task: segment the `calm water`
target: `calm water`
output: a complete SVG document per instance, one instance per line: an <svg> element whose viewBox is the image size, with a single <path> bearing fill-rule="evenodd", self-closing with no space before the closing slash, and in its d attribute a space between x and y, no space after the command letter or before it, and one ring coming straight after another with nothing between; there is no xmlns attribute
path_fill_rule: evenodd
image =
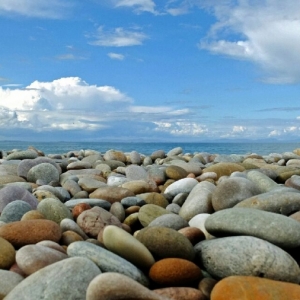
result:
<svg viewBox="0 0 300 300"><path fill-rule="evenodd" d="M297 148L300 148L300 143L136 143L88 142L32 142L10 141L0 141L0 150L8 151L9 150L16 149L25 150L31 145L42 151L46 154L65 153L72 151L84 149L93 149L101 152L105 152L110 149L120 150L126 152L132 151L134 150L147 155L151 154L154 150L163 150L166 152L176 147L182 147L185 153L204 152L215 154L239 154L256 153L262 155L266 155L272 153L277 153L290 152Z"/></svg>

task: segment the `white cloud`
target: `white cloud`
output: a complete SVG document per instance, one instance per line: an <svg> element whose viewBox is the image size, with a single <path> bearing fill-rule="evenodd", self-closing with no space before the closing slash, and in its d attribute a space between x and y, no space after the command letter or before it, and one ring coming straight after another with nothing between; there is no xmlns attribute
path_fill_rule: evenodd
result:
<svg viewBox="0 0 300 300"><path fill-rule="evenodd" d="M116 60L124 60L125 56L121 54L117 53L113 53L111 52L107 54L111 59Z"/></svg>
<svg viewBox="0 0 300 300"><path fill-rule="evenodd" d="M246 129L246 127L242 126L233 126L232 132L233 131L235 133L243 133Z"/></svg>
<svg viewBox="0 0 300 300"><path fill-rule="evenodd" d="M193 136L200 136L205 134L209 131L206 125L199 124L195 122L181 121L179 122L154 122L157 126L154 130L159 131L167 132L171 134L176 136L180 135Z"/></svg>
<svg viewBox="0 0 300 300"><path fill-rule="evenodd" d="M50 1L46 0L2 0L0 3L0 14L17 14L22 15L27 17L50 18L62 18L66 15L68 11L72 6L71 2L66 0L67 1L54 0Z"/></svg>
<svg viewBox="0 0 300 300"><path fill-rule="evenodd" d="M137 13L144 12L149 12L155 14L156 14L156 12L155 8L156 4L151 0L114 0L115 6L118 7L133 7Z"/></svg>
<svg viewBox="0 0 300 300"><path fill-rule="evenodd" d="M218 21L212 27L206 38L199 43L199 47L210 51L216 54L223 54L236 59L244 59L256 63L265 73L265 81L272 83L289 83L300 82L300 6L299 0L289 0L287 3L280 0L265 0L252 2L251 0L237 1L232 0L224 2L213 2L207 6L212 9Z"/></svg>
<svg viewBox="0 0 300 300"><path fill-rule="evenodd" d="M121 27L116 28L113 30L105 32L103 26L100 26L97 31L97 33L94 38L95 40L89 43L92 45L110 47L122 47L131 46L142 45L144 40L148 38L148 36L142 32L137 30L127 30Z"/></svg>

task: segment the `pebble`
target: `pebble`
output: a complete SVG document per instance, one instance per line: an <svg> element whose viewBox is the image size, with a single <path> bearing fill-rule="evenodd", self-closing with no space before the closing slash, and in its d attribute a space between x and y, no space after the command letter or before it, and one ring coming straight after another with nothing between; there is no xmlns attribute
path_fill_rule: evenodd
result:
<svg viewBox="0 0 300 300"><path fill-rule="evenodd" d="M45 184L49 184L51 181L58 182L59 180L59 172L56 167L49 163L40 163L29 170L27 174L27 180L30 182L36 182L39 180L45 183Z"/></svg>
<svg viewBox="0 0 300 300"><path fill-rule="evenodd" d="M164 288L152 290L157 294L167 297L168 299L175 300L207 300L207 299L203 293L199 290L194 288L186 287L170 287L168 288Z"/></svg>
<svg viewBox="0 0 300 300"><path fill-rule="evenodd" d="M213 172L217 174L217 179L218 179L222 176L227 176L232 175L230 174L237 171L242 172L246 169L244 167L236 163L230 163L220 162L205 168L203 171L203 173L209 172Z"/></svg>
<svg viewBox="0 0 300 300"><path fill-rule="evenodd" d="M7 223L16 221L20 221L24 214L32 210L31 206L26 202L21 200L16 200L7 204L4 208L1 214L0 220L5 222Z"/></svg>
<svg viewBox="0 0 300 300"><path fill-rule="evenodd" d="M183 178L169 185L164 192L166 194L170 195L171 197L175 197L177 194L182 193L190 193L194 186L198 184L198 182L196 179L192 178Z"/></svg>
<svg viewBox="0 0 300 300"><path fill-rule="evenodd" d="M8 269L14 264L15 260L15 250L12 244L4 238L0 237L0 269Z"/></svg>
<svg viewBox="0 0 300 300"><path fill-rule="evenodd" d="M85 299L88 286L95 277L101 273L100 269L89 259L81 257L72 257L52 264L39 270L19 283L16 287L12 289L10 293L6 296L5 300L21 300L44 299L62 300L69 299Z"/></svg>
<svg viewBox="0 0 300 300"><path fill-rule="evenodd" d="M194 246L196 254L196 260L212 277L219 279L234 275L251 276L262 277L282 281L290 282L299 284L300 280L300 270L298 265L294 259L286 252L280 248L264 240L255 237L245 236L237 236L235 237L226 237L202 241Z"/></svg>
<svg viewBox="0 0 300 300"><path fill-rule="evenodd" d="M300 223L286 216L274 213L250 208L236 208L238 207L218 211L206 219L205 226L206 230L211 234L215 236L226 236L245 235L254 236L265 240L284 249L300 247Z"/></svg>
<svg viewBox="0 0 300 300"><path fill-rule="evenodd" d="M142 271L134 265L123 258L101 247L95 245L91 243L83 241L79 241L73 243L69 245L67 250L67 254L72 257L83 257L87 258L91 260L99 267L101 271L106 272L115 272L120 273L129 277L135 280L141 284L145 286L149 286L149 281Z"/></svg>
<svg viewBox="0 0 300 300"><path fill-rule="evenodd" d="M178 215L174 214L164 214L166 215L162 215L154 219L148 226L148 227L152 227L154 226L171 228L175 230L179 230L180 229L188 226L188 222Z"/></svg>
<svg viewBox="0 0 300 300"><path fill-rule="evenodd" d="M99 199L92 199L88 198L86 199L73 199L69 200L64 203L67 208L72 209L76 206L80 204L86 204L92 207L96 206L109 210L111 206L111 203L105 200Z"/></svg>
<svg viewBox="0 0 300 300"><path fill-rule="evenodd" d="M24 279L24 277L16 273L11 271L5 270L0 269L0 299L2 299L15 287Z"/></svg>
<svg viewBox="0 0 300 300"><path fill-rule="evenodd" d="M158 217L166 214L170 214L172 213L166 210L166 209L156 205L152 204L146 204L140 208L138 215L138 218L141 224L145 227L146 227L154 220Z"/></svg>
<svg viewBox="0 0 300 300"><path fill-rule="evenodd" d="M177 180L182 179L186 177L187 177L188 173L186 170L180 167L175 165L170 165L172 166L168 166L165 171L167 177L171 179Z"/></svg>
<svg viewBox="0 0 300 300"><path fill-rule="evenodd" d="M282 300L287 299L285 300L299 299L300 289L300 285L286 282L282 282L268 279L264 278L260 278L249 276L230 276L218 282L213 289L211 295L211 300L246 300L250 299L255 300L276 300L274 299Z"/></svg>
<svg viewBox="0 0 300 300"><path fill-rule="evenodd" d="M92 198L100 199L105 200L111 203L111 204L115 202L119 202L124 198L132 196L135 196L135 194L131 191L127 189L120 187L109 186L105 187L102 187L95 190L94 192L90 193L89 197Z"/></svg>
<svg viewBox="0 0 300 300"><path fill-rule="evenodd" d="M187 237L192 244L193 245L194 245L201 241L205 239L205 234L199 228L193 227L187 226L189 227L185 227L178 230L178 232L182 234Z"/></svg>

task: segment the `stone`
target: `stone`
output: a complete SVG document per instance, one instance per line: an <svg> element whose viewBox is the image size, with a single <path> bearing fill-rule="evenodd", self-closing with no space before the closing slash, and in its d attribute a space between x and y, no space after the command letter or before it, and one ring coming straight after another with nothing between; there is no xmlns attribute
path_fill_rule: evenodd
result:
<svg viewBox="0 0 300 300"><path fill-rule="evenodd" d="M109 212L119 219L120 222L123 222L125 219L125 210L123 206L120 202L116 202L112 204L110 209Z"/></svg>
<svg viewBox="0 0 300 300"><path fill-rule="evenodd" d="M138 195L138 197L144 200L146 204L154 204L161 207L166 208L169 203L163 195L159 193L155 192L150 192L152 193L147 193Z"/></svg>
<svg viewBox="0 0 300 300"><path fill-rule="evenodd" d="M125 172L127 179L132 180L142 180L147 181L149 177L147 172L143 167L135 165L130 165L126 167Z"/></svg>
<svg viewBox="0 0 300 300"><path fill-rule="evenodd" d="M36 190L33 194L37 199L40 203L43 199L50 198L54 198L60 200L56 195L49 191L45 190Z"/></svg>
<svg viewBox="0 0 300 300"><path fill-rule="evenodd" d="M215 211L218 211L223 209L230 208L234 206L240 202L255 195L260 194L260 191L253 182L248 179L240 177L235 177L231 178L227 178L222 180L216 187L212 194L212 205Z"/></svg>
<svg viewBox="0 0 300 300"><path fill-rule="evenodd" d="M152 227L154 226L171 228L175 230L179 230L180 229L188 226L188 222L178 215L174 214L165 214L156 218L151 222L149 223L148 227Z"/></svg>
<svg viewBox="0 0 300 300"><path fill-rule="evenodd" d="M212 276L217 279L221 279L232 275L251 276L261 277L281 281L296 283L300 283L300 270L298 265L294 259L286 252L280 248L264 240L255 237L245 236L238 236L234 237L227 237L202 241L194 246L196 254L196 262L202 266Z"/></svg>
<svg viewBox="0 0 300 300"><path fill-rule="evenodd" d="M109 210L111 206L111 203L105 200L99 199L84 198L86 199L79 198L81 199L72 199L65 202L64 204L67 208L72 209L76 206L80 204L86 204L90 206L91 207L98 206L104 209Z"/></svg>
<svg viewBox="0 0 300 300"><path fill-rule="evenodd" d="M210 172L215 172L217 175L217 179L218 179L222 176L228 176L232 173L237 171L242 172L246 169L242 166L236 163L228 163L220 162L205 168L203 171L203 173Z"/></svg>
<svg viewBox="0 0 300 300"><path fill-rule="evenodd" d="M200 268L192 262L184 259L178 258L166 258L160 260L152 265L149 272L149 276L152 281L161 286L171 286L169 287L180 286L182 287L187 286L192 286L198 283L202 277L202 273Z"/></svg>
<svg viewBox="0 0 300 300"><path fill-rule="evenodd" d="M27 174L27 180L30 182L34 182L34 183L38 180L42 180L45 184L49 184L51 181L58 182L59 182L59 172L56 167L49 163L40 163L29 170Z"/></svg>
<svg viewBox="0 0 300 300"><path fill-rule="evenodd" d="M140 165L142 161L141 156L137 151L131 151L129 155L129 159L132 164L135 164Z"/></svg>
<svg viewBox="0 0 300 300"><path fill-rule="evenodd" d="M62 231L63 232L68 231L72 231L76 233L82 237L84 239L88 239L88 237L76 222L70 219L66 218L60 222L60 227Z"/></svg>
<svg viewBox="0 0 300 300"><path fill-rule="evenodd" d="M286 216L275 213L249 208L239 208L235 208L227 209L214 213L206 220L205 225L206 230L211 234L215 236L226 236L247 235L257 237L266 240L273 244L285 249L295 248L300 246L300 223Z"/></svg>
<svg viewBox="0 0 300 300"><path fill-rule="evenodd" d="M61 221L66 218L73 219L73 217L70 211L60 200L51 198L46 198L39 203L37 207L37 210L43 214L46 218L47 219L55 222L59 225Z"/></svg>
<svg viewBox="0 0 300 300"><path fill-rule="evenodd" d="M119 202L124 198L132 196L135 196L135 194L131 191L127 189L119 187L118 187L106 186L108 187L104 187L96 189L94 192L89 195L90 198L99 199L105 200L111 203L111 204L115 202Z"/></svg>
<svg viewBox="0 0 300 300"><path fill-rule="evenodd" d="M198 182L196 179L192 178L183 178L171 184L166 188L164 192L165 194L169 194L172 198L173 197L180 193L190 193L194 186L198 184Z"/></svg>
<svg viewBox="0 0 300 300"><path fill-rule="evenodd" d="M187 237L192 244L193 245L194 245L203 240L205 240L205 234L199 228L193 227L185 227L180 229L177 231Z"/></svg>
<svg viewBox="0 0 300 300"><path fill-rule="evenodd" d="M39 270L49 265L59 261L68 257L67 255L61 252L51 248L40 245L26 245L18 250L16 257L16 262L21 270L27 275L30 275Z"/></svg>
<svg viewBox="0 0 300 300"><path fill-rule="evenodd" d="M140 300L170 300L170 299L159 295L155 293L139 283L127 276L113 272L108 272L99 275L92 280L88 287L86 295L86 300L117 300L121 299Z"/></svg>
<svg viewBox="0 0 300 300"><path fill-rule="evenodd" d="M166 168L165 172L168 178L176 180L182 179L186 177L187 177L188 173L182 168L178 166L174 165L173 166L171 165Z"/></svg>
<svg viewBox="0 0 300 300"><path fill-rule="evenodd" d="M216 188L215 185L207 181L202 181L204 182L197 183L189 194L187 198L180 209L179 214L182 218L188 221L198 214L203 213L212 213L213 211L211 200L212 198L212 194Z"/></svg>
<svg viewBox="0 0 300 300"><path fill-rule="evenodd" d="M32 209L36 209L38 202L36 198L29 192L24 188L17 186L7 186L1 189L0 190L0 212L1 214L3 210L6 205L11 202L15 200L22 200L26 202L30 205Z"/></svg>
<svg viewBox="0 0 300 300"><path fill-rule="evenodd" d="M18 248L30 244L35 244L38 242L45 240L50 240L56 242L60 241L61 235L61 230L58 224L49 220L38 219L34 220L18 221L9 223L0 227L0 237L2 237L11 243L14 247Z"/></svg>
<svg viewBox="0 0 300 300"><path fill-rule="evenodd" d="M82 191L81 187L79 185L76 181L71 179L67 179L63 184L62 187L66 190L73 196L74 196L78 193Z"/></svg>
<svg viewBox="0 0 300 300"><path fill-rule="evenodd" d="M86 169L91 169L92 167L91 163L84 161L75 161L70 163L69 163L67 167L67 170Z"/></svg>
<svg viewBox="0 0 300 300"><path fill-rule="evenodd" d="M173 300L207 300L207 299L204 294L200 291L194 288L186 287L168 287L170 288L166 288L156 289L152 291L155 292L155 293Z"/></svg>
<svg viewBox="0 0 300 300"><path fill-rule="evenodd" d="M103 234L103 243L107 249L122 257L136 266L142 268L150 268L155 262L154 258L150 252L143 244L130 234L122 229L111 225L105 227Z"/></svg>
<svg viewBox="0 0 300 300"><path fill-rule="evenodd" d="M160 159L166 158L165 157L166 155L164 150L157 150L153 152L152 153L150 156L153 161L159 158Z"/></svg>
<svg viewBox="0 0 300 300"><path fill-rule="evenodd" d="M12 183L24 183L27 181L23 178L15 175L0 175L0 185L6 185Z"/></svg>
<svg viewBox="0 0 300 300"><path fill-rule="evenodd" d="M149 192L151 191L151 187L148 183L143 180L134 180L127 182L123 183L120 187L131 191L136 195Z"/></svg>
<svg viewBox="0 0 300 300"><path fill-rule="evenodd" d="M100 188L104 186L107 186L107 184L101 181L95 179L89 178L80 178L78 182L78 184L81 188L89 193L93 192L94 191L98 188Z"/></svg>
<svg viewBox="0 0 300 300"><path fill-rule="evenodd" d="M203 213L195 216L189 221L189 226L191 227L195 227L201 230L204 234L206 238L207 239L211 239L215 237L209 233L206 229L205 227L205 223L207 219L210 215L210 214Z"/></svg>
<svg viewBox="0 0 300 300"><path fill-rule="evenodd" d="M145 245L155 258L160 258L158 259L166 258L170 258L174 257L177 258L181 258L193 261L195 255L193 247L189 240L184 236L175 230L170 228L162 227L148 227L139 231L136 237L139 241Z"/></svg>
<svg viewBox="0 0 300 300"><path fill-rule="evenodd" d="M0 269L0 299L4 299L5 296L15 287L24 279L24 277L16 273L11 271L5 270Z"/></svg>
<svg viewBox="0 0 300 300"><path fill-rule="evenodd" d="M271 191L272 189L277 187L278 185L277 183L267 176L259 171L255 170L254 170L247 172L247 178L254 183L261 193L263 193Z"/></svg>
<svg viewBox="0 0 300 300"><path fill-rule="evenodd" d="M145 227L147 226L154 220L158 217L167 214L172 214L165 209L159 206L152 204L146 204L140 208L138 215L138 218L141 224Z"/></svg>
<svg viewBox="0 0 300 300"><path fill-rule="evenodd" d="M300 190L300 176L298 175L294 175L289 178L289 179L285 181L285 186L294 188L298 190Z"/></svg>
<svg viewBox="0 0 300 300"><path fill-rule="evenodd" d="M149 281L147 277L143 274L144 273L131 263L119 256L101 247L95 245L91 243L83 241L79 241L73 243L69 245L67 251L68 255L72 257L76 256L89 258L92 261L104 272L114 272L122 274L127 276L135 280L141 284L145 286L149 286Z"/></svg>
<svg viewBox="0 0 300 300"><path fill-rule="evenodd" d="M57 243L52 241L47 240L43 240L45 241L42 241L35 244L38 245L50 248L51 249L53 249L59 251L64 254L66 254L66 251L64 247Z"/></svg>
<svg viewBox="0 0 300 300"><path fill-rule="evenodd" d="M17 221L20 221L24 214L27 212L31 211L32 208L31 207L27 202L20 200L16 200L7 204L4 208L1 214L0 220L5 222L6 223Z"/></svg>
<svg viewBox="0 0 300 300"><path fill-rule="evenodd" d="M121 151L113 150L109 150L104 154L103 158L107 161L108 160L115 160L120 161L124 163L126 163L126 159L127 161L125 154Z"/></svg>
<svg viewBox="0 0 300 300"><path fill-rule="evenodd" d="M211 293L214 287L218 281L212 278L208 277L204 277L200 282L198 286L198 289L203 293L206 298L206 299L210 299L211 295Z"/></svg>
<svg viewBox="0 0 300 300"><path fill-rule="evenodd" d="M37 158L38 154L34 151L30 150L25 150L21 151L15 151L10 154L6 156L6 160L18 160L29 159L33 159Z"/></svg>
<svg viewBox="0 0 300 300"><path fill-rule="evenodd" d="M44 215L40 212L36 210L31 210L27 212L22 216L21 221L27 220L42 219L46 219Z"/></svg>
<svg viewBox="0 0 300 300"><path fill-rule="evenodd" d="M77 299L85 299L87 289L89 284L97 275L102 274L100 270L90 259L79 257L71 257L55 263L41 269L25 279L20 283L6 296L6 300L21 300L44 299L54 300Z"/></svg>
<svg viewBox="0 0 300 300"><path fill-rule="evenodd" d="M285 215L288 215L296 211L300 210L300 193L296 192L292 192L288 190L278 190L274 189L272 191L254 196L246 199L238 203L235 207L253 208L268 211Z"/></svg>
<svg viewBox="0 0 300 300"><path fill-rule="evenodd" d="M159 185L163 184L166 180L166 175L164 169L160 167L155 165L151 165L148 169L147 167L147 171L149 179L153 180L157 185Z"/></svg>
<svg viewBox="0 0 300 300"><path fill-rule="evenodd" d="M12 244L4 238L0 237L0 269L8 269L14 264L15 260L15 250Z"/></svg>
<svg viewBox="0 0 300 300"><path fill-rule="evenodd" d="M230 276L218 282L213 289L211 295L211 300L250 300L248 299L255 300L295 299L295 300L299 298L300 288L299 284L294 284L290 283L277 281L264 278L260 278L249 276Z"/></svg>
<svg viewBox="0 0 300 300"><path fill-rule="evenodd" d="M72 243L78 241L84 241L84 239L77 233L73 231L69 230L68 231L64 231L60 240L60 244L65 246L69 246Z"/></svg>
<svg viewBox="0 0 300 300"><path fill-rule="evenodd" d="M167 156L175 156L181 154L183 151L184 150L180 147L176 147L172 149L167 152Z"/></svg>
<svg viewBox="0 0 300 300"><path fill-rule="evenodd" d="M198 176L202 174L202 168L204 167L201 163L197 162L188 162L188 163L184 161L180 160L172 160L171 163L171 165L180 167L181 168L185 170L188 174L191 173L195 175L196 176Z"/></svg>

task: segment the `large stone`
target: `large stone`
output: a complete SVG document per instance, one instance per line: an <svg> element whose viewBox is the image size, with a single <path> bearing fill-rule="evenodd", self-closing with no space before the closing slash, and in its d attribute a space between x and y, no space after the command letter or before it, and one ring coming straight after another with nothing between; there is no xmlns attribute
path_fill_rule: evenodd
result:
<svg viewBox="0 0 300 300"><path fill-rule="evenodd" d="M203 173L210 172L215 172L217 175L218 180L221 176L228 176L237 171L242 172L246 169L245 168L239 164L235 163L225 163L221 162L210 166L204 169L203 172Z"/></svg>
<svg viewBox="0 0 300 300"><path fill-rule="evenodd" d="M41 269L25 279L19 284L6 296L6 300L21 300L44 299L50 300L85 299L88 286L92 279L101 273L98 267L89 259L80 257L73 257L55 263Z"/></svg>
<svg viewBox="0 0 300 300"><path fill-rule="evenodd" d="M89 198L93 198L105 200L111 203L111 204L115 202L119 202L124 198L132 196L135 196L135 194L131 191L127 189L119 187L109 186L105 187L102 187L97 189L92 193L89 196Z"/></svg>
<svg viewBox="0 0 300 300"><path fill-rule="evenodd" d="M190 193L194 186L198 184L198 182L196 179L192 178L183 178L169 185L166 189L164 193L173 197L180 193Z"/></svg>
<svg viewBox="0 0 300 300"><path fill-rule="evenodd" d="M170 214L172 213L166 210L166 209L161 207L154 204L147 204L143 206L142 206L139 211L138 216L140 223L145 227L147 226L154 220L158 217L166 214Z"/></svg>
<svg viewBox="0 0 300 300"><path fill-rule="evenodd" d="M23 277L15 272L4 270L0 269L0 298L1 300L15 287L24 279Z"/></svg>
<svg viewBox="0 0 300 300"><path fill-rule="evenodd" d="M165 171L168 178L172 179L177 180L185 178L188 174L184 169L178 166L172 165L174 166L170 165L172 166L168 166Z"/></svg>
<svg viewBox="0 0 300 300"><path fill-rule="evenodd" d="M181 234L177 231L173 229L164 227L148 227L139 231L136 237L139 241L145 245L154 256L160 259L163 258L181 258L193 261L195 255L193 247L191 243L185 236Z"/></svg>
<svg viewBox="0 0 300 300"><path fill-rule="evenodd" d="M124 163L126 163L126 159L127 161L125 154L121 151L113 150L109 150L104 154L103 158L107 161L108 160L115 160L120 161Z"/></svg>
<svg viewBox="0 0 300 300"><path fill-rule="evenodd" d="M6 205L1 214L0 220L5 222L7 223L16 221L20 221L23 215L27 212L32 210L31 206L26 202L21 200L15 200Z"/></svg>
<svg viewBox="0 0 300 300"><path fill-rule="evenodd" d="M255 184L257 188L260 192L261 193L269 192L270 191L278 186L278 184L270 178L261 172L256 170L252 170L247 173L247 178Z"/></svg>
<svg viewBox="0 0 300 300"><path fill-rule="evenodd" d="M0 238L0 269L8 269L14 264L15 260L15 250L12 244L5 239L1 237Z"/></svg>
<svg viewBox="0 0 300 300"><path fill-rule="evenodd" d="M208 232L215 236L223 236L246 235L257 237L268 241L282 248L295 248L300 246L300 223L293 219L282 215L265 211L249 208L231 208L214 213L205 221L205 227Z"/></svg>
<svg viewBox="0 0 300 300"><path fill-rule="evenodd" d="M229 237L207 240L201 242L195 245L196 258L197 262L215 278L223 278L234 275L250 276L254 276L295 283L300 283L300 270L298 265L294 259L287 253L280 248L264 240L255 237L245 236L239 236L235 237Z"/></svg>
<svg viewBox="0 0 300 300"><path fill-rule="evenodd" d="M255 300L285 300L299 299L300 289L300 285L290 283L277 281L264 278L260 278L249 276L230 276L218 282L213 289L211 295L211 300Z"/></svg>
<svg viewBox="0 0 300 300"><path fill-rule="evenodd" d="M146 181L148 180L148 176L147 172L143 167L135 165L131 165L127 167L126 167L125 171L126 177L130 180L142 180Z"/></svg>
<svg viewBox="0 0 300 300"><path fill-rule="evenodd" d="M36 151L30 150L25 150L21 151L15 151L10 154L6 156L6 160L20 160L29 159L33 159L37 158L38 155Z"/></svg>
<svg viewBox="0 0 300 300"><path fill-rule="evenodd" d="M184 219L178 215L174 214L164 214L154 219L148 226L151 227L166 227L174 229L174 230L178 230L185 227L188 227L188 222Z"/></svg>
<svg viewBox="0 0 300 300"><path fill-rule="evenodd" d="M194 186L194 187L183 204L179 212L179 215L183 218L188 221L196 215L198 214L205 213L212 213L213 211L211 200L212 198L212 193L214 192L215 186L215 185L207 181L203 181Z"/></svg>
<svg viewBox="0 0 300 300"><path fill-rule="evenodd" d="M91 243L82 241L78 241L73 243L68 246L67 252L69 256L74 256L85 257L89 259L95 263L103 272L115 272L123 274L135 280L145 286L148 286L149 284L148 278L144 275L142 271L132 264L126 260L119 256L101 247L95 245Z"/></svg>
<svg viewBox="0 0 300 300"><path fill-rule="evenodd" d="M45 184L48 184L53 181L55 182L59 182L59 172L56 167L49 163L40 163L29 170L27 175L27 179L29 182L33 182L35 183L39 180Z"/></svg>

